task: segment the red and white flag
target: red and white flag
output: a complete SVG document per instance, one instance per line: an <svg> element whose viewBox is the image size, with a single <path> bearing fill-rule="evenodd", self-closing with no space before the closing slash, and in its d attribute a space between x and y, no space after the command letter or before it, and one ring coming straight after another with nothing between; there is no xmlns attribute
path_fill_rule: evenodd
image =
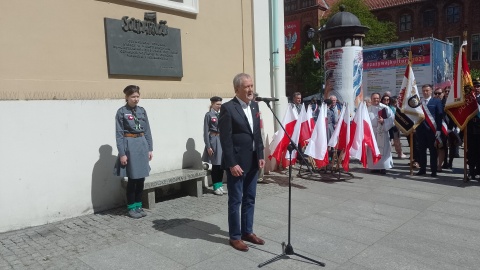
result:
<svg viewBox="0 0 480 270"><path fill-rule="evenodd" d="M311 125L315 122L314 121L311 106L308 106L308 108L304 116L301 120L299 143L300 147L305 147L310 139L312 134L313 128ZM300 121L300 117L299 120L297 121Z"/></svg>
<svg viewBox="0 0 480 270"><path fill-rule="evenodd" d="M314 45L312 44L313 53L314 57L314 59L313 59L315 63L318 63L320 60L320 56L318 51L316 50Z"/></svg>
<svg viewBox="0 0 480 270"><path fill-rule="evenodd" d="M305 151L305 154L311 157L315 160L316 166L319 168L326 166L329 162L328 158L327 143L327 135L326 131L327 129L326 125L327 109L327 105L323 103L320 109L319 116L318 116L316 125L313 131L312 136L308 145Z"/></svg>
<svg viewBox="0 0 480 270"><path fill-rule="evenodd" d="M398 108L412 121L413 125L404 125L404 123L400 121L395 121L396 126L400 128L403 133L408 135L424 120L425 116L420 101L420 97L412 67L409 62L406 68L398 97Z"/></svg>
<svg viewBox="0 0 480 270"><path fill-rule="evenodd" d="M475 116L478 112L478 107L475 95L473 89L473 85L464 48L468 44L465 40L461 47L455 63L453 88L448 95L445 106L445 110L450 116L457 126L462 130L465 128L469 120Z"/></svg>
<svg viewBox="0 0 480 270"><path fill-rule="evenodd" d="M292 138L293 143L299 147L304 147L308 142L311 136L311 133L309 129L309 125L306 111L304 106L302 104L298 118L295 125L293 133ZM295 164L297 159L297 151L293 149L292 153L292 157L291 164ZM288 166L288 161L290 158L290 153L287 152L285 155L285 159L287 162L284 167Z"/></svg>
<svg viewBox="0 0 480 270"><path fill-rule="evenodd" d="M372 154L373 164L377 163L381 158L381 156L376 140L371 122L365 102L361 102L351 125L351 135L353 135L350 142L350 157L356 158L360 160L365 168L367 167L367 147L371 149Z"/></svg>
<svg viewBox="0 0 480 270"><path fill-rule="evenodd" d="M350 116L348 112L348 104L344 102L340 115L339 121L332 136L328 142L328 146L333 147L337 149L342 151L344 156L342 162L342 166L345 171L349 171L350 150L349 146L351 146L350 143L351 136L350 135Z"/></svg>
<svg viewBox="0 0 480 270"><path fill-rule="evenodd" d="M310 135L312 133L315 126L315 121L313 117L313 113L312 106L308 106L307 113L306 111L308 122L309 127L310 131ZM317 107L318 109L318 104Z"/></svg>
<svg viewBox="0 0 480 270"><path fill-rule="evenodd" d="M290 139L288 137L285 133L283 129L279 129L273 136L272 141L269 147L270 153L269 159L276 158L277 164L284 162L285 153L287 152L287 148L290 143ZM291 106L287 106L286 112L282 121L282 124L290 137L293 135L294 128L297 121L295 117Z"/></svg>

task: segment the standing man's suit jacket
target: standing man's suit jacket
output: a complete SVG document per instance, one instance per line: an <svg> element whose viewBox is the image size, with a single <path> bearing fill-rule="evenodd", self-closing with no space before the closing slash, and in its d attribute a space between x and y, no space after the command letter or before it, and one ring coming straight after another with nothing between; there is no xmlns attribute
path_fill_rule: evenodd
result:
<svg viewBox="0 0 480 270"><path fill-rule="evenodd" d="M258 159L264 159L264 146L261 138L260 117L258 104L253 100L250 104L253 122L253 132L251 129L246 116L238 99L235 96L233 99L223 104L220 111L219 123L220 139L223 151L222 166L225 170L238 164L246 174L252 169L258 168ZM255 161L252 151L256 151L257 157ZM255 140L255 149L253 149L253 143Z"/></svg>
<svg viewBox="0 0 480 270"><path fill-rule="evenodd" d="M442 129L442 120L444 111L443 108L441 100L432 97L427 104L427 107L430 113L433 117L435 120L436 127L436 131L441 131ZM432 132L425 119L417 128L417 133L418 131L423 132Z"/></svg>

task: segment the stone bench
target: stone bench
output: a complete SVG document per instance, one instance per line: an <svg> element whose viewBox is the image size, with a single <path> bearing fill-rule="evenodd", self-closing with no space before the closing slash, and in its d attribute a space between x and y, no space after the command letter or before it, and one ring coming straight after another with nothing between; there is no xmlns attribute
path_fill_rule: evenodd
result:
<svg viewBox="0 0 480 270"><path fill-rule="evenodd" d="M177 183L182 183L181 188L187 192L191 196L201 197L203 193L203 182L204 178L207 174L207 170L181 169L170 171L152 174L145 179L144 189L142 201L142 207L148 209L152 208L155 204L155 188ZM127 181L126 177L123 181L125 188L128 180Z"/></svg>

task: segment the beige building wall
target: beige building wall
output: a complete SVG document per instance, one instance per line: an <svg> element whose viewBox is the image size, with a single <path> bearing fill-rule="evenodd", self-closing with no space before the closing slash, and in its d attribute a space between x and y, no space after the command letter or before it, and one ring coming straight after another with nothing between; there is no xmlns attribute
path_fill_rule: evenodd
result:
<svg viewBox="0 0 480 270"><path fill-rule="evenodd" d="M134 1L113 0L109 1L97 0L17 0L13 1L0 1L0 10L2 11L0 33L0 100L89 99L122 98L122 89L129 84L138 84L142 91L142 98L162 99L167 98L207 98L213 95L231 97L233 92L231 80L236 73L241 72L253 73L252 6L251 0L200 0L199 13L195 15L142 4ZM166 20L169 27L181 29L183 68L184 77L180 79L165 79L158 77L117 76L112 78L108 76L104 24L104 17L120 19L124 16L142 19L147 11L157 12L157 20Z"/></svg>
<svg viewBox="0 0 480 270"><path fill-rule="evenodd" d="M142 99L140 103L148 112L154 145L154 157L150 164L152 174L183 168L186 160L199 157L204 152L203 121L212 95L222 96L226 102L234 95L232 80L235 74L244 72L257 75L256 82L262 81L259 91L262 96L271 96L268 42L262 42L264 47L253 53L253 27L257 36L265 39L269 36L268 5L264 0L199 0L199 14L195 15L139 4L134 1L72 0L0 0L0 105L5 113L0 134L0 183L9 186L0 190L0 212L9 213L9 217L0 219L0 232L38 225L125 205L125 192L121 185L121 179L112 173L117 156L114 116L117 109L125 104L122 91L126 85L136 84L141 87ZM104 17L120 19L124 16L142 19L147 11L157 11L157 20L167 20L169 27L181 29L183 68L184 77L180 79L125 76L108 77L104 24ZM264 112L265 133L268 139L273 135L273 120L263 102L260 109ZM263 19L262 23L253 24L252 8L257 10L255 14ZM186 151L186 144L195 141L195 151ZM259 64L254 68L254 58ZM15 211L9 211L13 203Z"/></svg>

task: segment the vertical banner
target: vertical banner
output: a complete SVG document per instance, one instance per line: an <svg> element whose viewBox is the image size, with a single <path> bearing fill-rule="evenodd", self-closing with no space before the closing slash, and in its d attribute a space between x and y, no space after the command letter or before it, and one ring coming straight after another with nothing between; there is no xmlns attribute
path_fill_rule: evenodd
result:
<svg viewBox="0 0 480 270"><path fill-rule="evenodd" d="M291 21L289 22L285 22L285 26L284 24L285 30L285 62L289 64L290 59L295 56L300 49L300 21Z"/></svg>
<svg viewBox="0 0 480 270"><path fill-rule="evenodd" d="M354 111L363 100L362 82L363 78L363 49L359 46L350 46L352 47L333 48L325 50L324 56L325 62L324 66L325 70L325 87L324 98L326 99L335 94L339 103L345 102L349 104L353 104L353 106L349 106L349 113L352 117Z"/></svg>

